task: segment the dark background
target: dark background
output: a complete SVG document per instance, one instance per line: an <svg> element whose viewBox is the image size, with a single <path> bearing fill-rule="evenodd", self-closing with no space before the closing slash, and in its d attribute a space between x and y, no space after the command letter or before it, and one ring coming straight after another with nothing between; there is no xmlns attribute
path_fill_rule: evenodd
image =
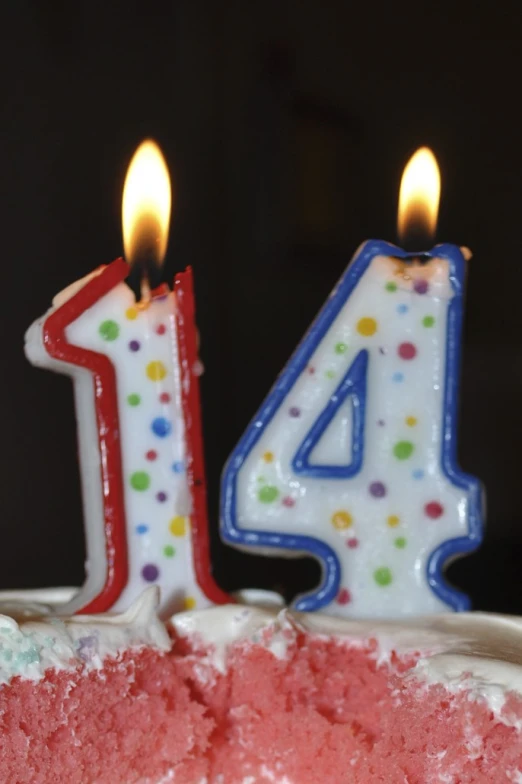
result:
<svg viewBox="0 0 522 784"><path fill-rule="evenodd" d="M470 266L461 395L460 457L463 468L484 480L489 502L487 539L480 552L451 567L451 578L472 595L476 608L522 613L522 451L522 309L521 305L522 121L520 116L522 20L519 1L497 3L494 12L475 3L472 13L457 3L350 3L345 0L124 2L17 2L3 3L0 36L1 77L0 220L2 259L1 508L0 588L79 584L83 574L83 535L72 394L69 379L31 368L23 356L23 332L65 285L121 254L120 203L125 170L135 148L144 136L153 136L162 146L174 179L175 201L165 280L188 263L194 264L205 376L203 380L204 423L215 573L227 590L247 585L284 588L289 595L318 581L315 563L257 559L225 548L217 539L219 476L225 459L360 241L373 236L395 241L395 216L401 168L418 145L432 146L442 169L443 187L438 239L467 245L475 250Z"/></svg>

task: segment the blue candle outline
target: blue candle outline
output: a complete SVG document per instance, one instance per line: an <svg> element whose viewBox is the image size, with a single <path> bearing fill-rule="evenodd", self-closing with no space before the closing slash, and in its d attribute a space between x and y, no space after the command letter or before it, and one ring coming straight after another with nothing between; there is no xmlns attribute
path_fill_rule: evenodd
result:
<svg viewBox="0 0 522 784"><path fill-rule="evenodd" d="M300 445L292 461L292 467L295 473L315 478L344 479L352 477L359 473L363 464L365 436L365 418L367 374L369 354L368 349L361 349L350 365L339 385L330 397L328 402L321 413L316 419ZM352 403L352 460L345 465L312 464L310 460L311 454L343 403L351 399Z"/></svg>
<svg viewBox="0 0 522 784"><path fill-rule="evenodd" d="M418 257L447 259L449 266L449 280L454 294L448 306L441 448L441 465L443 473L450 483L466 491L468 495L468 535L445 540L429 556L426 568L428 584L437 597L455 611L468 611L471 605L469 597L448 584L444 578L444 565L449 561L473 551L480 545L483 535L483 491L480 481L460 469L457 460L457 432L459 375L465 275L465 260L459 247L448 243L440 244L425 253L410 253L384 241L372 240L365 242L349 265L291 357L225 464L221 481L220 525L222 540L234 546L250 548L272 548L315 557L322 566L322 581L314 591L296 598L294 608L299 611L317 611L332 603L339 593L343 570L335 551L323 541L308 535L242 529L237 525L236 508L237 479L239 471L269 423L308 364L309 360L375 257L382 255L410 261ZM316 444L331 420L324 415L328 405L315 423L323 417L323 429L313 433ZM357 359L357 356L343 380L330 399L338 392Z"/></svg>

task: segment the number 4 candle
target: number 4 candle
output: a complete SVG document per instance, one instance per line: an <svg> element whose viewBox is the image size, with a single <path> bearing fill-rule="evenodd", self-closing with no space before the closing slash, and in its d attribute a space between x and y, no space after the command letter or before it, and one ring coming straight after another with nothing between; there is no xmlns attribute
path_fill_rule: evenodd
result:
<svg viewBox="0 0 522 784"><path fill-rule="evenodd" d="M173 293L166 285L152 292L144 285L139 303L125 281L130 266L121 259L92 273L56 296L50 311L27 331L26 354L34 364L71 375L74 379L88 559L86 584L63 611L100 612L125 609L147 585L156 584L161 588L161 608L165 615L173 610L228 601L211 579L208 551L205 490L200 425L196 335L191 269L177 276ZM123 221L125 252L130 262L145 251L161 264L166 251L171 202L170 182L167 167L157 146L149 141L142 144L131 163L124 188Z"/></svg>
<svg viewBox="0 0 522 784"><path fill-rule="evenodd" d="M385 617L468 609L468 598L444 582L444 563L477 547L481 538L482 500L479 482L458 469L456 459L456 415L465 265L469 252L444 243L425 253L409 253L385 242L369 241L361 247L232 454L224 471L222 490L222 535L227 542L245 549L290 557L309 554L321 561L322 581L316 590L295 600L298 610L324 610L337 615ZM431 152L424 148L413 157L402 178L399 223L436 225L440 182L437 164Z"/></svg>

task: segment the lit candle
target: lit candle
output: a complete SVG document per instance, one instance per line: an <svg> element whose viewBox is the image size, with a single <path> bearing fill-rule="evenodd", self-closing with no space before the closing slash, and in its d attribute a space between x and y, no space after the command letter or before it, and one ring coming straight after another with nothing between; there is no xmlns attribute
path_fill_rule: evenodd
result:
<svg viewBox="0 0 522 784"><path fill-rule="evenodd" d="M86 583L63 611L100 612L126 609L146 586L154 583L161 588L161 608L165 616L174 610L228 601L211 578L207 535L206 496L202 449L197 371L197 343L191 269L176 276L174 292L164 285L151 292L145 281L140 302L125 282L131 267L121 259L98 269L56 296L50 311L29 329L26 340L26 355L36 365L71 375L74 381L88 559ZM166 252L171 204L170 180L165 162L157 145L150 141L142 143L131 163L125 185L123 203L123 227L126 256L130 263L146 248L160 264Z"/></svg>
<svg viewBox="0 0 522 784"><path fill-rule="evenodd" d="M456 415L465 265L469 253L453 245L439 245L428 252L411 254L385 242L369 241L361 247L227 462L223 477L221 521L224 540L249 551L293 557L305 554L317 557L322 567L322 583L309 594L298 597L294 605L300 610L322 610L339 615L386 617L468 609L468 598L444 582L444 563L477 547L481 539L482 501L480 483L459 470L456 460ZM435 232L440 186L438 167L430 150L422 149L414 156L403 177L400 202L400 229L422 224ZM419 177L424 194L419 198Z"/></svg>

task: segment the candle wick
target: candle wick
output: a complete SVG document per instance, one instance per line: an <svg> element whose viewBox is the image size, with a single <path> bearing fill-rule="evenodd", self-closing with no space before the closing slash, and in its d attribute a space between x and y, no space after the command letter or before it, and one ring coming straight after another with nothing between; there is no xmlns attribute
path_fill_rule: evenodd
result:
<svg viewBox="0 0 522 784"><path fill-rule="evenodd" d="M150 304L151 298L151 291L149 279L148 275L145 270L141 279L140 292L140 302L138 303L139 307L146 309Z"/></svg>

